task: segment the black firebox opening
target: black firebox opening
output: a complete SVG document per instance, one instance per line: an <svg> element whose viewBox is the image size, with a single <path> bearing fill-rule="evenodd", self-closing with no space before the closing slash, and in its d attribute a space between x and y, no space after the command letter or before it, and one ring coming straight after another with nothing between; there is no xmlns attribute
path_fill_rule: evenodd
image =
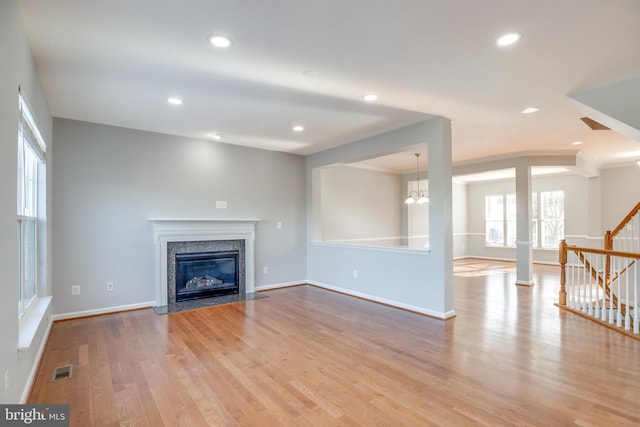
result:
<svg viewBox="0 0 640 427"><path fill-rule="evenodd" d="M238 264L239 251L217 251L213 252L180 254L175 254L176 268L176 301L181 301L239 293L239 279Z"/></svg>

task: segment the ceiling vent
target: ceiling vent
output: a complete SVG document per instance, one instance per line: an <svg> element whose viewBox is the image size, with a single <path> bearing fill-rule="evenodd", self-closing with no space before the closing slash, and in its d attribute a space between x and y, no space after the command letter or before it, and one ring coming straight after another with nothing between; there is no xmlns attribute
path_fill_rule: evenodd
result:
<svg viewBox="0 0 640 427"><path fill-rule="evenodd" d="M598 122L587 117L584 117L580 119L588 126L593 130L609 130L610 128Z"/></svg>

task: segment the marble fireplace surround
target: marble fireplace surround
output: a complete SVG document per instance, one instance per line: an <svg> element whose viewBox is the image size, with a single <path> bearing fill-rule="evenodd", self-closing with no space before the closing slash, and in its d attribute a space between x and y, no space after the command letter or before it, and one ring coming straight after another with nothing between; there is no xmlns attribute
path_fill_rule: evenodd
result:
<svg viewBox="0 0 640 427"><path fill-rule="evenodd" d="M168 303L168 276L167 247L169 242L212 241L244 240L245 258L245 277L246 293L255 293L255 285L254 253L255 231L255 225L260 219L173 219L153 218L149 220L153 227L155 250L156 272L155 276L156 288L156 305L165 307Z"/></svg>

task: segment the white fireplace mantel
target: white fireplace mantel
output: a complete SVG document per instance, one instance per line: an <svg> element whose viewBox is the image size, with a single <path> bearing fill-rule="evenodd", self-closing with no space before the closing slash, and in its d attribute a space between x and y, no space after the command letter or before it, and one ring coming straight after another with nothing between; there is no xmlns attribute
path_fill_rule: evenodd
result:
<svg viewBox="0 0 640 427"><path fill-rule="evenodd" d="M246 293L255 293L254 245L255 239L255 225L261 219L186 219L150 218L150 222L153 226L153 232L156 256L156 304L161 307L168 304L167 291L168 286L167 269L167 242L200 241L233 240L245 240L245 267Z"/></svg>

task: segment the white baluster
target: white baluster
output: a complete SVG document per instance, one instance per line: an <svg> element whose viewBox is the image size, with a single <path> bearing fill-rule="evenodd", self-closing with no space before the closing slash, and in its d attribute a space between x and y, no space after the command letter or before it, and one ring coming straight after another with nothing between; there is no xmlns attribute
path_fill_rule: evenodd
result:
<svg viewBox="0 0 640 427"><path fill-rule="evenodd" d="M624 247L623 251L627 251L628 249L628 242L629 244L628 238L629 224L626 224L624 228Z"/></svg>
<svg viewBox="0 0 640 427"><path fill-rule="evenodd" d="M572 251L569 256L570 260L569 264L570 270L569 298L569 305L571 308L575 308L575 270L574 261L575 263L575 253Z"/></svg>
<svg viewBox="0 0 640 427"><path fill-rule="evenodd" d="M593 314L595 318L601 317L600 316L600 279L599 281L600 273L600 255L596 255L596 263L595 267L596 271L595 270L596 276L596 293L595 310Z"/></svg>
<svg viewBox="0 0 640 427"><path fill-rule="evenodd" d="M609 310L608 317L609 323L615 323L615 311L616 307L614 305L614 296L613 287L611 282L611 278L615 277L615 258L610 259L610 269L609 300Z"/></svg>
<svg viewBox="0 0 640 427"><path fill-rule="evenodd" d="M617 310L616 326L621 328L623 319L622 316L622 309L621 286L622 281L620 276L622 259L621 257L616 257L617 261L616 266L617 264L617 297L618 301Z"/></svg>
<svg viewBox="0 0 640 427"><path fill-rule="evenodd" d="M606 255L602 254L602 268L603 272L602 277L603 277L602 300L602 302L601 320L606 322L607 318L607 308L606 303L607 305L606 283L606 275L604 274L606 271Z"/></svg>
<svg viewBox="0 0 640 427"><path fill-rule="evenodd" d="M581 267L582 267L582 275L581 286L582 284L581 301L582 301L581 308L583 313L587 313L588 309L587 308L587 265L588 259L587 254L584 254L584 262Z"/></svg>
<svg viewBox="0 0 640 427"><path fill-rule="evenodd" d="M580 311L581 305L580 299L581 295L581 278L582 274L581 269L581 263L580 258L576 252L574 260L575 262L574 266L576 274L575 277L574 289L575 299L575 308Z"/></svg>
<svg viewBox="0 0 640 427"><path fill-rule="evenodd" d="M638 263L640 260L636 259L634 266L634 334L640 334L640 320L638 317L638 293L639 289L638 272Z"/></svg>
<svg viewBox="0 0 640 427"><path fill-rule="evenodd" d="M587 306L588 314L589 316L593 316L593 275L591 270L590 268L588 272L589 278L589 297ZM589 253L589 265L592 269L593 267L593 254ZM586 271L586 267L585 265L585 269ZM586 293L586 288L585 291Z"/></svg>
<svg viewBox="0 0 640 427"><path fill-rule="evenodd" d="M629 303L630 299L629 288L630 285L629 280L630 270L629 272L630 265L629 267L630 258L625 258L626 262L625 263L625 283L626 287L625 292L625 297L626 311L624 321L625 325L624 326L625 330L630 330L631 324L630 308Z"/></svg>
<svg viewBox="0 0 640 427"><path fill-rule="evenodd" d="M640 215L636 214L636 218L637 228L634 224L634 228L636 231L635 243L636 242L633 252L640 252ZM632 225L635 222L631 221Z"/></svg>

